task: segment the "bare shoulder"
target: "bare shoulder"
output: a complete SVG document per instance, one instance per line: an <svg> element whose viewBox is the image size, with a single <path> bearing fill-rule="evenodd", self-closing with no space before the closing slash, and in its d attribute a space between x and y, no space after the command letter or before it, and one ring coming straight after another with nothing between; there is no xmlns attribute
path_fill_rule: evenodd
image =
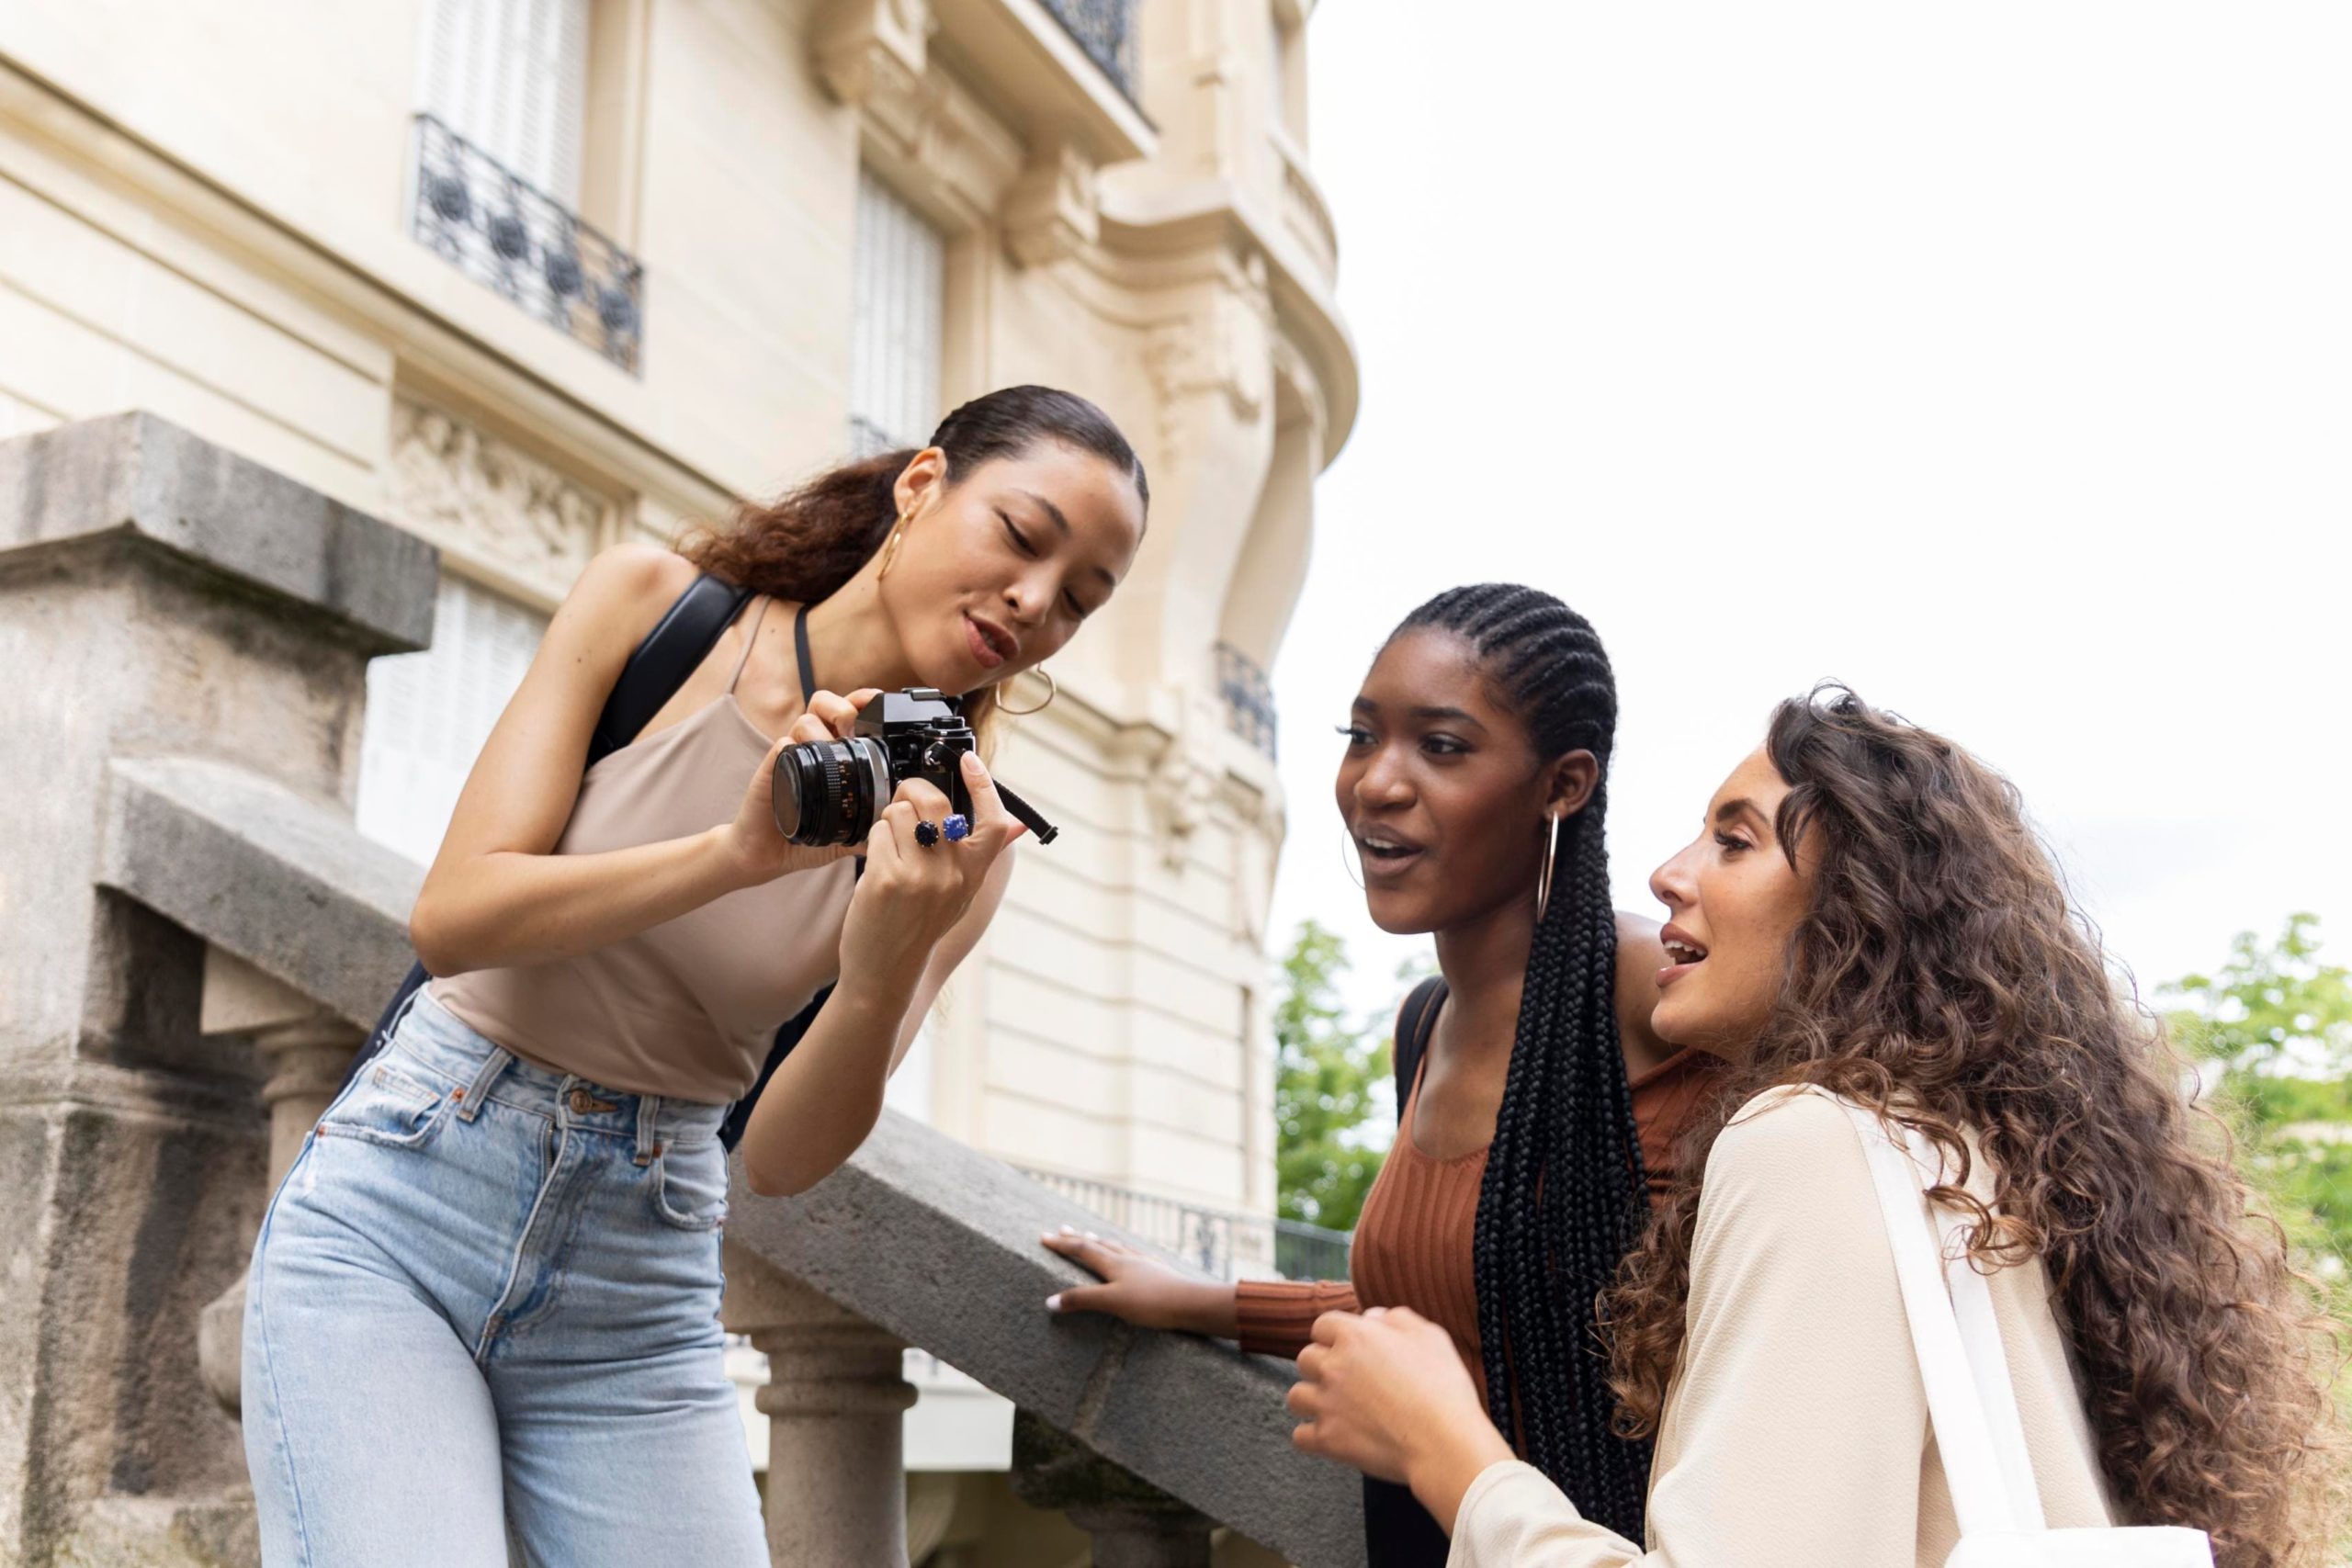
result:
<svg viewBox="0 0 2352 1568"><path fill-rule="evenodd" d="M674 552L649 543L629 542L610 547L596 555L580 575L565 601L564 611L577 618L594 622L601 630L618 632L633 628L639 638L699 575L694 564Z"/></svg>

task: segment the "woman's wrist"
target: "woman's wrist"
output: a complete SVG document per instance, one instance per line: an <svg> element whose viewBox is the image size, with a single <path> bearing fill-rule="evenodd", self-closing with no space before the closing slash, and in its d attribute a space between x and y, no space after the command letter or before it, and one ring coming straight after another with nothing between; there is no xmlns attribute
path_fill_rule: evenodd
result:
<svg viewBox="0 0 2352 1568"><path fill-rule="evenodd" d="M1232 1283L1188 1279L1183 1280L1178 1304L1181 1330L1215 1337L1236 1339L1238 1336L1237 1288Z"/></svg>
<svg viewBox="0 0 2352 1568"><path fill-rule="evenodd" d="M1450 1537L1454 1532L1463 1501L1477 1477L1495 1463L1510 1461L1518 1456L1482 1410L1452 1414L1419 1429L1407 1456L1406 1482L1418 1499Z"/></svg>

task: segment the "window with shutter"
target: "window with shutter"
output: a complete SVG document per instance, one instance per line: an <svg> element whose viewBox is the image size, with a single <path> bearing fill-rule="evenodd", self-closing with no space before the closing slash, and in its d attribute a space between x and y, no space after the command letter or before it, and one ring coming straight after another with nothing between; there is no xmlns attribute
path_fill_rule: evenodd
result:
<svg viewBox="0 0 2352 1568"><path fill-rule="evenodd" d="M853 452L861 456L927 441L941 416L944 242L940 232L869 171L861 171L857 200L849 400Z"/></svg>
<svg viewBox="0 0 2352 1568"><path fill-rule="evenodd" d="M433 646L419 653L379 658L370 662L356 818L362 832L420 863L429 863L436 852L463 784L490 732L520 682L547 626L545 616L458 578L445 577L438 592Z"/></svg>
<svg viewBox="0 0 2352 1568"><path fill-rule="evenodd" d="M568 207L578 207L591 0L429 0L421 107L518 176Z"/></svg>

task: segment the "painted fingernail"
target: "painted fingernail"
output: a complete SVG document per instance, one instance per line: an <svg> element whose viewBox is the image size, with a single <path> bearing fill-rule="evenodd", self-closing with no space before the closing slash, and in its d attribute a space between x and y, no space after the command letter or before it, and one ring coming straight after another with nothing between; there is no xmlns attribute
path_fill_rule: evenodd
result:
<svg viewBox="0 0 2352 1568"><path fill-rule="evenodd" d="M1077 1234L1075 1230L1071 1225L1066 1224L1059 1226L1059 1235L1069 1235Z"/></svg>
<svg viewBox="0 0 2352 1568"><path fill-rule="evenodd" d="M1046 1311L1057 1313L1062 1311L1062 1297L1057 1294L1047 1298L1046 1303Z"/></svg>

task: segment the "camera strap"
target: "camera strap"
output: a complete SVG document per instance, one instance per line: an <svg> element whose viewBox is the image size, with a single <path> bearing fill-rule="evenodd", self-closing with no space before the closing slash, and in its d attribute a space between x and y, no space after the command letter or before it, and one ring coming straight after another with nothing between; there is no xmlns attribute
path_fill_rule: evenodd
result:
<svg viewBox="0 0 2352 1568"><path fill-rule="evenodd" d="M810 606L803 603L796 613L794 631L796 656L804 705L813 697L816 688L808 627Z"/></svg>

